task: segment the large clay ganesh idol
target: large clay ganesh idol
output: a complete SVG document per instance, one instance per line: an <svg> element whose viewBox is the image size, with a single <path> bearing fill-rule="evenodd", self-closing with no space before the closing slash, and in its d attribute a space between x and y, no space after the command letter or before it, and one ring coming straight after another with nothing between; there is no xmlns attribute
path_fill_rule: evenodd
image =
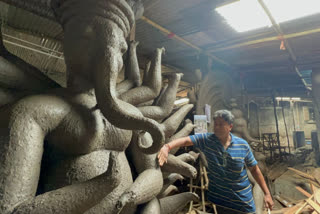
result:
<svg viewBox="0 0 320 214"><path fill-rule="evenodd" d="M143 213L150 213L150 208L155 213L174 213L187 202L197 197L191 193L184 193L173 196L177 198L160 198L159 193L163 192L163 171L178 172L186 176L196 176L196 171L193 167L172 155L167 168L160 169L157 163L156 153L167 139L188 135L192 128L189 121L182 130L174 134L179 125L193 105L185 105L169 117L172 110L176 92L181 76L180 74L173 74L169 79L168 87L159 95L162 86L161 65L162 48L157 49L149 67L141 82L136 53L137 42L133 41L127 44L126 39L135 21L135 15L141 14L142 8L140 1L108 0L63 0L50 2L58 21L62 24L64 32L64 54L67 67L67 88L57 88L29 95L0 107L0 213L44 213L48 214L63 213L135 213L137 205L144 204ZM6 51L1 42L0 59L12 67L19 61L19 70L30 69L35 73L40 71ZM116 85L118 74L123 67L122 55L127 51L129 45L129 55L126 65L126 78ZM37 1L17 1L13 0L4 2L21 7L31 8ZM44 157L52 158L49 165L41 168L41 164ZM141 105L157 98L157 105ZM131 169L125 151L127 147L130 154L129 161L133 163ZM132 171L136 170L137 178L133 180ZM39 185L42 190L39 194ZM42 0L38 5L43 5ZM40 180L40 170L42 175Z"/></svg>

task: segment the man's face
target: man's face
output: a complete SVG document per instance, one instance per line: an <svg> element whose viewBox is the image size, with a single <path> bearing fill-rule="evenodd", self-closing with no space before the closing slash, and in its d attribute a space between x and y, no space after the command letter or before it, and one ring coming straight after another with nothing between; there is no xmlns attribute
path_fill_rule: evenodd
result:
<svg viewBox="0 0 320 214"><path fill-rule="evenodd" d="M231 130L233 125L228 123L224 119L219 117L214 120L214 132L216 136L221 137L229 135L229 134Z"/></svg>

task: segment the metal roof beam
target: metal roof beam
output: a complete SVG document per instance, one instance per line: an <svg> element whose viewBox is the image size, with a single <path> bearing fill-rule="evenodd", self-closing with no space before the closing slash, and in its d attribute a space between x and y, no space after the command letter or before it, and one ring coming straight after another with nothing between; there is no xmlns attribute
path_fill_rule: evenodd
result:
<svg viewBox="0 0 320 214"><path fill-rule="evenodd" d="M284 43L287 51L288 51L290 57L293 62L295 70L298 75L306 88L309 90L311 90L312 89L308 86L306 84L305 80L303 79L301 74L296 64L296 57L287 39L285 37L284 39L284 34L280 26L276 21L272 15L270 11L265 4L263 0L258 0L259 3L270 20L275 30L283 40Z"/></svg>
<svg viewBox="0 0 320 214"><path fill-rule="evenodd" d="M214 47L209 48L211 49L207 49L207 51L212 52L218 52L233 49L247 46L259 44L267 42L277 41L279 40L279 36L270 36L272 37L267 37L259 39L243 42L242 42L227 46L228 45L221 47L221 46L216 48ZM313 29L299 32L283 35L283 38L286 39L300 37L316 33L320 33L320 28L315 28L317 29ZM229 42L232 43L232 41Z"/></svg>

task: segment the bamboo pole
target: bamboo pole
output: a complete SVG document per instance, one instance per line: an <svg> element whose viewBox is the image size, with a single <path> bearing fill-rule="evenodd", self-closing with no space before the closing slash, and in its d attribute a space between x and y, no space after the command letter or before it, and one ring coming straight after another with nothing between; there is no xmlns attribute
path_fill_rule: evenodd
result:
<svg viewBox="0 0 320 214"><path fill-rule="evenodd" d="M208 174L206 169L207 168L203 167L204 176L205 182L205 189L208 190L209 182L208 175L206 174Z"/></svg>
<svg viewBox="0 0 320 214"><path fill-rule="evenodd" d="M202 211L205 212L206 212L205 203L205 198L204 191L205 187L204 183L204 179L203 166L201 160L200 162L200 174L201 178L200 176L201 186L201 190L202 206Z"/></svg>
<svg viewBox="0 0 320 214"><path fill-rule="evenodd" d="M187 184L187 186L195 189L199 189L200 190L204 188L200 186L190 185L192 184Z"/></svg>
<svg viewBox="0 0 320 214"><path fill-rule="evenodd" d="M192 187L193 189L193 180L194 179L190 178L190 190L188 191L193 192ZM193 201L191 201L189 207L189 211L190 213L193 207Z"/></svg>

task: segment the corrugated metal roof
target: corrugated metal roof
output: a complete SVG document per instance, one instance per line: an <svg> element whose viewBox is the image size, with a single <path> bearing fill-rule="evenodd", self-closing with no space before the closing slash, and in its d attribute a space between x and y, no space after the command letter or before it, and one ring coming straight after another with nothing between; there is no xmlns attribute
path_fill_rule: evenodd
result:
<svg viewBox="0 0 320 214"><path fill-rule="evenodd" d="M145 6L145 11L144 16L191 43L210 52L233 66L235 71L246 69L250 71L256 67L267 69L269 66L280 65L279 71L288 71L287 66L291 63L288 59L287 53L279 50L279 41L269 42L265 42L258 45L250 45L242 47L219 51L215 51L217 47L222 48L231 45L254 39L259 39L269 36L276 36L272 28L258 30L240 34L235 32L230 26L226 24L223 18L214 11L216 5L231 1L229 0L200 0L196 1L192 0L144 0ZM24 10L11 6L0 1L0 14L1 22L15 29L15 31L5 30L4 32L9 35L4 37L8 41L17 43L21 46L10 44L6 44L12 52L44 71L49 73L58 71L65 72L65 66L62 60L49 55L61 56L54 51L62 52L62 48L60 42L63 38L63 34L61 26L53 20L48 7L50 0L33 0L41 2L35 10L43 14L48 14L49 19L46 19ZM181 42L174 39L157 29L143 21L139 19L136 26L136 40L140 42L138 49L138 54L147 57L158 47L166 47L166 53L163 57L163 63L181 68L182 71L187 70L194 70L198 65L198 51ZM289 39L290 44L297 55L298 64L303 66L304 69L313 64L320 63L318 46L313 44L320 44L320 40L317 33L309 36L307 41L300 38ZM292 33L306 30L312 28L320 27L320 15L314 16L292 22L285 23L281 25L284 33ZM38 53L34 52L30 53L30 49L22 48L21 44L41 51ZM9 37L10 35L35 44L27 44ZM22 34L22 32L27 32L37 36L33 37L27 34Z"/></svg>
<svg viewBox="0 0 320 214"><path fill-rule="evenodd" d="M1 22L21 31L23 31L42 36L47 37L54 39L61 40L63 37L62 27L57 23L48 19L43 18L32 13L9 5L0 1L0 12Z"/></svg>
<svg viewBox="0 0 320 214"><path fill-rule="evenodd" d="M27 62L36 67L52 78L60 84L60 85L65 86L65 74L66 68L63 56L62 45L60 41L53 40L46 37L35 36L21 32L15 30L9 27L3 26L2 29L4 44L7 49L12 53Z"/></svg>

